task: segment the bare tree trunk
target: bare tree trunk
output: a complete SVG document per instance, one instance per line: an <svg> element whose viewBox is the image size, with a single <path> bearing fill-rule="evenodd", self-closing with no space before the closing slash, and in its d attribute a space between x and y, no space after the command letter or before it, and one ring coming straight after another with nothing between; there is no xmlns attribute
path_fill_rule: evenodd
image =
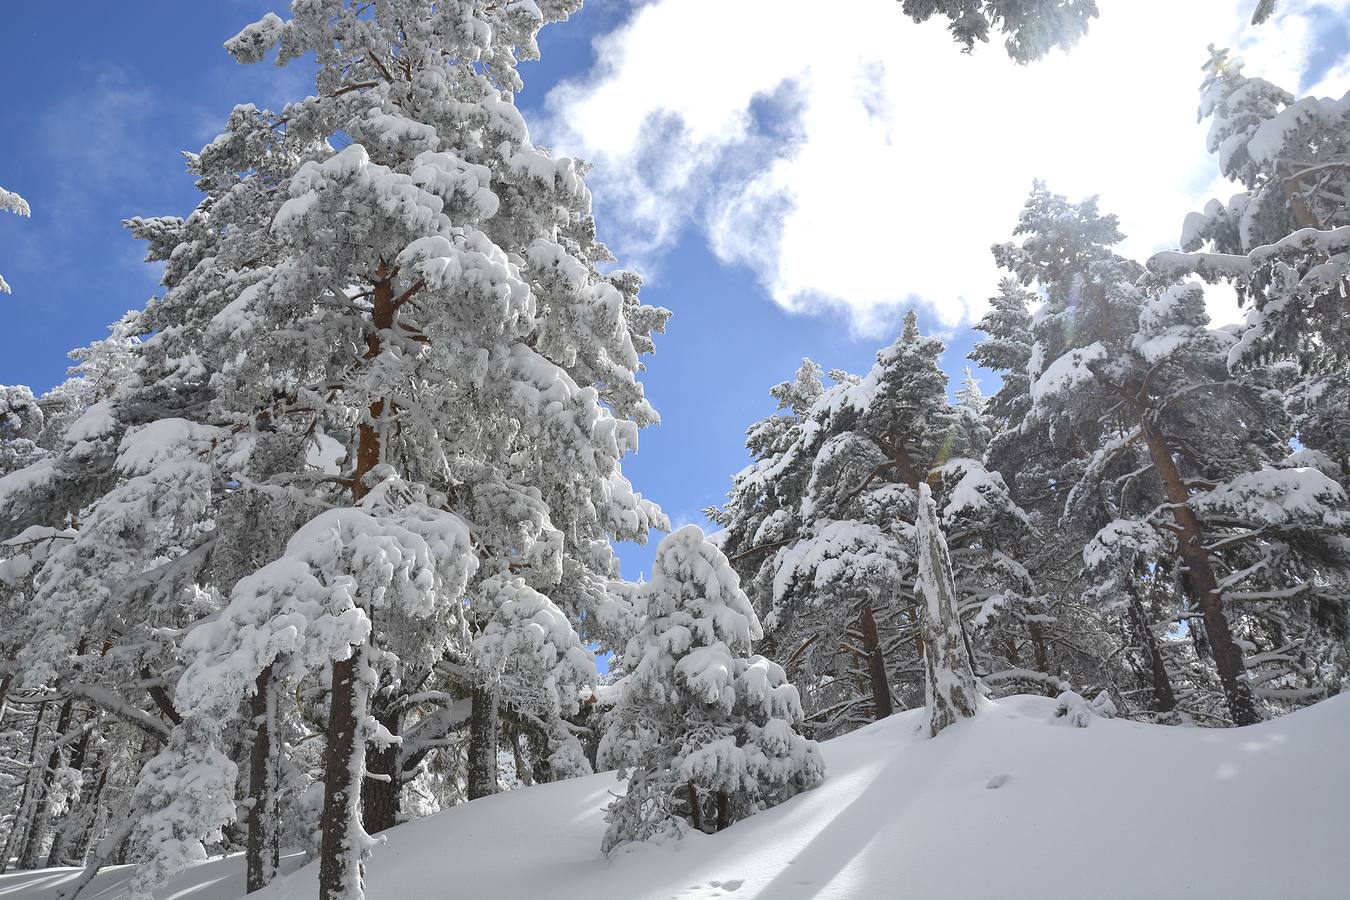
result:
<svg viewBox="0 0 1350 900"><path fill-rule="evenodd" d="M731 824L729 795L724 791L718 791L716 794L716 831L720 832L725 829Z"/></svg>
<svg viewBox="0 0 1350 900"><path fill-rule="evenodd" d="M498 728L497 697L492 689L475 687L471 694L470 736L467 780L468 796L471 801L498 792L497 769Z"/></svg>
<svg viewBox="0 0 1350 900"><path fill-rule="evenodd" d="M1201 611L1210 647L1234 725L1248 725L1261 721L1240 649L1233 638L1229 622L1223 607L1217 581L1209 554L1205 547L1204 529L1188 503L1190 496L1162 432L1142 414L1141 427L1154 467L1165 487L1175 524L1178 551L1187 569L1187 582L1193 600Z"/></svg>

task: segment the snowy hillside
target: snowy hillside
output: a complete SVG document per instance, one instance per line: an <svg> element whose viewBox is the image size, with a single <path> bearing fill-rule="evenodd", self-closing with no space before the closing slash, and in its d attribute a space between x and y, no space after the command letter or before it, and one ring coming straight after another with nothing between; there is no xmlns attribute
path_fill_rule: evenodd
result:
<svg viewBox="0 0 1350 900"><path fill-rule="evenodd" d="M1350 696L1343 695L1273 722L1230 730L1174 728L1095 718L1087 729L1052 721L1053 700L1028 696L987 703L976 716L927 741L916 736L923 710L912 710L822 745L829 776L820 787L713 837L695 833L677 845L639 846L610 863L599 855L603 807L616 783L609 773L487 798L392 830L368 870L368 895L379 900L430 900L434 898L615 898L998 897L1123 897L1344 898L1350 891ZM199 865L157 896L168 900L224 900L240 895L242 857ZM51 871L0 876L0 898L46 899L66 880ZM314 898L315 866L309 866L256 895L261 900ZM100 875L104 889L86 895L101 900L117 897L126 869Z"/></svg>

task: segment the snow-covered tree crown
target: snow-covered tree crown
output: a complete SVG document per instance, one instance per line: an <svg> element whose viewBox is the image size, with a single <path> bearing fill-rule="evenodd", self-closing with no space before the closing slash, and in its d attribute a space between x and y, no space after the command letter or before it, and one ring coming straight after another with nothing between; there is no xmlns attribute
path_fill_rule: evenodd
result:
<svg viewBox="0 0 1350 900"><path fill-rule="evenodd" d="M1039 59L1055 47L1070 47L1087 32L1089 20L1098 15L1096 0L902 0L904 12L920 23L938 14L950 20L949 29L957 43L970 53L977 42L988 42L991 30L997 29L1005 35L1005 49L1010 57L1021 64Z"/></svg>

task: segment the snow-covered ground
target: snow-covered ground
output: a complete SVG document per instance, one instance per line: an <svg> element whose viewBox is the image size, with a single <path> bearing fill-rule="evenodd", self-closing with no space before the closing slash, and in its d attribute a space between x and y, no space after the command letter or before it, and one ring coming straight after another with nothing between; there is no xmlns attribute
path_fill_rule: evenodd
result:
<svg viewBox="0 0 1350 900"><path fill-rule="evenodd" d="M931 741L917 736L923 710L910 711L823 745L828 777L820 787L713 837L694 833L678 844L638 847L609 862L600 856L602 808L617 784L612 773L532 788L481 800L393 829L368 868L368 895L376 900L442 900L446 898L773 898L1112 898L1350 898L1350 694L1275 721L1234 730L1172 728L1097 718L1085 729L1052 722L1053 700L1022 696L986 704L976 719L958 724ZM241 856L198 865L157 896L165 900L225 900L241 893ZM71 873L64 870L0 876L0 899L50 898ZM308 866L256 896L261 900L309 900L316 895L315 866ZM124 870L104 873L88 897L106 900L119 896Z"/></svg>

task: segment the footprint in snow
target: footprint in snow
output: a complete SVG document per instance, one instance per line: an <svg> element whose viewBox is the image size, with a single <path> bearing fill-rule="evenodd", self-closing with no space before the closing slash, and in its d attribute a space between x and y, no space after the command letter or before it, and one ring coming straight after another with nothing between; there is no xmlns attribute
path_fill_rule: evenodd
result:
<svg viewBox="0 0 1350 900"><path fill-rule="evenodd" d="M1009 780L1010 776L1007 774L998 774L989 779L986 785L986 789L996 789L1001 787Z"/></svg>

